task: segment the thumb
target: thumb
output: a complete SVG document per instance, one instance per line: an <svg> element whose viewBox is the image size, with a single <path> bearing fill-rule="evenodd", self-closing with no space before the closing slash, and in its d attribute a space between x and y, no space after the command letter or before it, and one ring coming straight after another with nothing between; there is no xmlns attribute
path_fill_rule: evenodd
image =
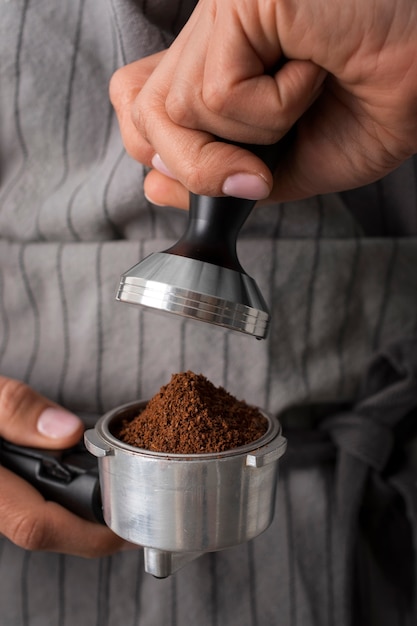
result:
<svg viewBox="0 0 417 626"><path fill-rule="evenodd" d="M47 399L20 381L0 376L0 436L9 441L18 445L53 449L66 448L76 444L79 440L84 429L82 421L74 414L65 410Z"/></svg>

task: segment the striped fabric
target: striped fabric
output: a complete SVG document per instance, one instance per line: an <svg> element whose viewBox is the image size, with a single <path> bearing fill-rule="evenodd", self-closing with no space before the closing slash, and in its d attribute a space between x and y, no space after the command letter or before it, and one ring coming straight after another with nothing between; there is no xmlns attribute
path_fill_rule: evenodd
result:
<svg viewBox="0 0 417 626"><path fill-rule="evenodd" d="M114 301L120 274L151 252L165 249L182 233L186 217L180 210L153 207L142 195L143 168L125 155L107 95L108 80L117 66L166 47L188 16L194 2L185 0L16 0L0 3L0 373L24 380L50 398L75 411L99 415L122 402L151 396L176 372L186 369L201 372L239 397L281 415L287 430L312 429L315 419L306 407L355 402L363 373L372 355L392 341L414 336L417 330L417 195L415 163L411 160L380 183L360 190L255 210L243 228L238 251L243 266L256 279L274 315L269 339L261 341L208 326L143 311ZM87 561L69 556L27 552L0 538L0 626L189 626L349 626L352 622L352 560L354 536L340 546L335 508L335 462L301 448L295 461L283 462L273 525L255 541L198 559L169 579L158 581L144 573L141 549ZM405 604L389 602L378 569L364 547L369 586L368 626L408 626L416 622Z"/></svg>

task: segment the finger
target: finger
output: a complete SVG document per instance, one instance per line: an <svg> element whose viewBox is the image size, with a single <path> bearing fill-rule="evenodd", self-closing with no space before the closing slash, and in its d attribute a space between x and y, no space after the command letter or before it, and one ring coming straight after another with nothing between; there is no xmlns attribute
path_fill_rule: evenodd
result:
<svg viewBox="0 0 417 626"><path fill-rule="evenodd" d="M240 51L246 51L246 64L229 63L226 53L219 51L213 42L207 43L208 51L204 56L189 53L204 46L196 33L195 42L191 39L169 78L170 83L166 98L166 111L171 120L180 126L202 130L227 139L248 143L276 143L314 101L320 92L326 72L308 60L288 60L279 71L272 75L266 73L263 59L258 57L249 42L242 42ZM229 38L221 38L223 47L229 42Z"/></svg>
<svg viewBox="0 0 417 626"><path fill-rule="evenodd" d="M27 550L37 550L58 552L83 557L94 557L107 555L121 549L127 543L117 536L105 526L86 521L75 515L54 502L47 502L35 489L22 479L6 469L0 467L0 482L2 486L0 504L0 534L4 535L15 544Z"/></svg>
<svg viewBox="0 0 417 626"><path fill-rule="evenodd" d="M188 210L189 206L189 191L178 181L174 181L155 170L151 170L145 179L144 186L146 196L151 203L160 206L168 206ZM266 200L260 202L260 204L268 202L267 198Z"/></svg>
<svg viewBox="0 0 417 626"><path fill-rule="evenodd" d="M379 179L397 167L402 159L392 149L388 149L381 141L383 134L375 125L372 119L368 120L359 113L353 99L339 91L336 96L328 90L302 118L297 127L297 139L291 150L275 172L274 188L270 198L280 201L286 201L304 198L323 193L335 192L362 186Z"/></svg>
<svg viewBox="0 0 417 626"><path fill-rule="evenodd" d="M272 68L278 64L282 65L282 53L280 39L276 30L275 15L271 14L267 20L261 19L256 3L244 3L238 12L229 10L226 5L220 3L215 13L207 11L188 31L187 39L182 39L181 35L175 43L177 52L176 61L165 75L165 84L169 84L166 100L167 114L178 125L206 131L218 136L237 141L249 143L274 143L289 129L317 97L326 73L308 59L296 58L285 63L278 72L272 73ZM172 53L171 49L163 61L168 64Z"/></svg>
<svg viewBox="0 0 417 626"><path fill-rule="evenodd" d="M0 436L16 444L37 447L44 447L54 449L65 448L74 445L80 438L84 428L81 419L48 400L20 381L0 376Z"/></svg>
<svg viewBox="0 0 417 626"><path fill-rule="evenodd" d="M145 85L137 100L138 105L134 111L134 121L139 131L153 147L164 163L163 174L169 171L172 176L181 182L183 186L194 193L212 196L229 195L256 200L268 197L272 186L272 175L268 167L252 153L234 145L217 141L208 133L181 127L173 123L166 114L164 100L152 90L147 94L149 86Z"/></svg>
<svg viewBox="0 0 417 626"><path fill-rule="evenodd" d="M124 66L115 71L110 80L109 87L109 95L111 102L117 111L121 109L129 108L134 100L137 94L164 57L167 51L163 51L148 56Z"/></svg>
<svg viewBox="0 0 417 626"><path fill-rule="evenodd" d="M144 181L144 189L145 195L150 202L156 205L163 206L170 206L182 209L189 209L189 192L180 182L166 176L155 170L151 170L146 177Z"/></svg>
<svg viewBox="0 0 417 626"><path fill-rule="evenodd" d="M243 130L248 126L248 132L239 140L252 143L274 143L291 127L311 105L320 93L326 72L314 64L308 61L295 60L286 62L282 69L272 76L265 74L252 77L232 86L221 94L216 94L217 101L209 100L210 92L205 99L211 108L220 113L229 124L232 119L235 123L241 122ZM211 83L205 81L205 87Z"/></svg>
<svg viewBox="0 0 417 626"><path fill-rule="evenodd" d="M132 107L138 94L152 73L164 57L165 51L163 51L127 65L117 70L111 78L109 86L109 94L111 102L115 110L118 121L123 142L127 152L133 158L150 167L154 150L150 145L138 131L132 119Z"/></svg>

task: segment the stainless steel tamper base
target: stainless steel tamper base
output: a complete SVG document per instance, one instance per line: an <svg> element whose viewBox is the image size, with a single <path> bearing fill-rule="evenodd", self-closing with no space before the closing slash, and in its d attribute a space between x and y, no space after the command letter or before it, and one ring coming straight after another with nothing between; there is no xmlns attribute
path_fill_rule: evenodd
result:
<svg viewBox="0 0 417 626"><path fill-rule="evenodd" d="M150 255L122 275L116 299L120 301L152 308L203 321L255 336L260 339L266 336L270 318L266 304L254 280L246 274L231 269L194 259L160 251Z"/></svg>
<svg viewBox="0 0 417 626"><path fill-rule="evenodd" d="M191 454L187 455L152 452L134 447L119 440L115 435L122 420L134 418L148 403L141 401L121 406L103 416L92 429L85 432L85 446L98 460L104 520L117 535L144 548L145 571L158 578L167 577L202 554L228 548L253 539L268 528L273 519L279 460L286 450L286 440L281 433L281 426L276 418L263 413L268 422L268 430L261 438L251 444L220 453Z"/></svg>

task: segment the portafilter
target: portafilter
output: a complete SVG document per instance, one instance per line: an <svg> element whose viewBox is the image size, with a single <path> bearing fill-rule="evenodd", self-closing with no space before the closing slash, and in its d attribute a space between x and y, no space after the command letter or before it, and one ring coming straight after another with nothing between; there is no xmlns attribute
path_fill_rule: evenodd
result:
<svg viewBox="0 0 417 626"><path fill-rule="evenodd" d="M93 428L85 432L85 442L87 449L98 458L103 514L106 523L116 534L144 548L145 571L159 578L167 577L189 562L206 553L225 549L253 539L269 527L274 516L279 460L286 450L286 440L282 435L279 420L262 412L269 424L264 435L252 443L223 452L194 454L177 454L148 451L123 442L117 437L120 424L135 417L146 406L146 402L133 402L114 409L102 417Z"/></svg>

